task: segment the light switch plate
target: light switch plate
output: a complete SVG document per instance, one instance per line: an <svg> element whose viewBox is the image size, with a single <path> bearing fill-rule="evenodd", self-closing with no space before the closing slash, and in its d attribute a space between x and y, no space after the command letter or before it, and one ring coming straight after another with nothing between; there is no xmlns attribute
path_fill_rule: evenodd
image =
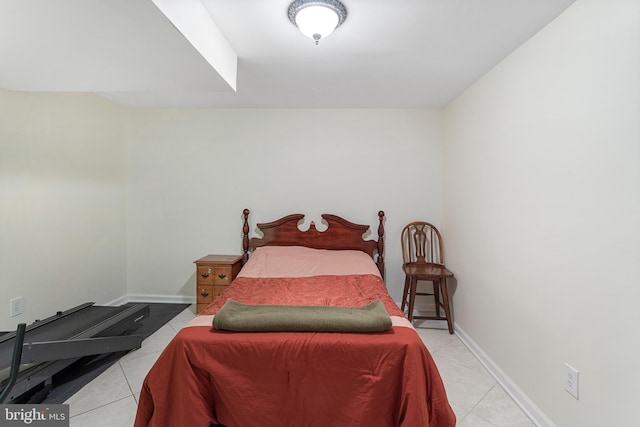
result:
<svg viewBox="0 0 640 427"><path fill-rule="evenodd" d="M571 395L577 399L579 398L579 371L567 363L565 363L566 377L566 381L565 388Z"/></svg>
<svg viewBox="0 0 640 427"><path fill-rule="evenodd" d="M25 302L24 301L24 297L18 297L11 300L10 301L10 317L14 317L23 314Z"/></svg>

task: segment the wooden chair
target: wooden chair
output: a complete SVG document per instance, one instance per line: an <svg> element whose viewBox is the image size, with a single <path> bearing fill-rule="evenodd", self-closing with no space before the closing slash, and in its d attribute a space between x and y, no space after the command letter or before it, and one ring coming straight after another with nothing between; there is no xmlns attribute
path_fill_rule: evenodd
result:
<svg viewBox="0 0 640 427"><path fill-rule="evenodd" d="M401 236L403 261L403 270L405 274L405 281L401 308L403 312L408 304L407 318L412 322L416 318L447 321L449 333L453 335L453 324L447 289L447 278L453 277L453 273L446 269L444 262L443 244L440 232L430 223L418 221L410 223L403 228ZM435 301L435 316L413 316L416 295L426 295L433 296ZM433 283L433 293L417 292L417 281L429 281ZM441 317L441 308L444 308L445 315Z"/></svg>

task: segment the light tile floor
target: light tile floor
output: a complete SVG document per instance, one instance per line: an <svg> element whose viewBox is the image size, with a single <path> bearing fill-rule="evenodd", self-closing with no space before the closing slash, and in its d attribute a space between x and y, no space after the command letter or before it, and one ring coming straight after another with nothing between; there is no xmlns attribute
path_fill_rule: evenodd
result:
<svg viewBox="0 0 640 427"><path fill-rule="evenodd" d="M435 360L445 384L450 403L456 414L459 427L533 427L533 424L458 338L442 329L428 329L417 325L417 331L429 349ZM79 391L68 400L71 418L70 427L95 427L132 426L134 422L138 396L145 376L165 346L173 337L194 315L192 306L185 310L144 341L141 348L128 354Z"/></svg>

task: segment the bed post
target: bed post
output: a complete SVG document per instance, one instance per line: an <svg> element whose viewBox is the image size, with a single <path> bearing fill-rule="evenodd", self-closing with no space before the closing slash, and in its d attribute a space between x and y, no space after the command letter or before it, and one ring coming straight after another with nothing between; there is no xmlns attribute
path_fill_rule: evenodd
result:
<svg viewBox="0 0 640 427"><path fill-rule="evenodd" d="M384 228L383 224L384 216L384 211L380 210L378 213L379 218L378 237L378 256L376 262L379 270L383 279L385 278L384 271Z"/></svg>
<svg viewBox="0 0 640 427"><path fill-rule="evenodd" d="M248 261L249 239L249 232L248 217L250 212L249 209L244 209L243 212L244 219L243 232L243 264Z"/></svg>

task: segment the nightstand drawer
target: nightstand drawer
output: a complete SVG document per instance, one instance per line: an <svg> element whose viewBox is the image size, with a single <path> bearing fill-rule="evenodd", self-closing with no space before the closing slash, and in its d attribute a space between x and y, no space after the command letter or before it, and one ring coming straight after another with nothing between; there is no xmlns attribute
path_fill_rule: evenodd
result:
<svg viewBox="0 0 640 427"><path fill-rule="evenodd" d="M197 293L196 297L197 299L197 303L208 303L212 302L215 295L214 286L205 286L199 285L197 288Z"/></svg>
<svg viewBox="0 0 640 427"><path fill-rule="evenodd" d="M211 266L197 266L197 274L196 279L198 285L213 285L214 281L214 272L215 268Z"/></svg>
<svg viewBox="0 0 640 427"><path fill-rule="evenodd" d="M232 270L231 266L226 267L215 267L214 271L213 280L213 285L223 285L228 286L231 282Z"/></svg>
<svg viewBox="0 0 640 427"><path fill-rule="evenodd" d="M215 285L213 288L213 298L214 300L224 291L229 287L227 286L223 286Z"/></svg>

